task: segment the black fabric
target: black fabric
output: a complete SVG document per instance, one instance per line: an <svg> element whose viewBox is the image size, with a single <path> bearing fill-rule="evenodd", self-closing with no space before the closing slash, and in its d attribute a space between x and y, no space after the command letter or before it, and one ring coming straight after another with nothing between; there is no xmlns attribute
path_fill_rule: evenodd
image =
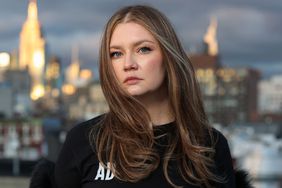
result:
<svg viewBox="0 0 282 188"><path fill-rule="evenodd" d="M254 188L254 186L252 184L252 179L248 173L247 172L247 171L240 169L236 169L235 172L236 186L239 188Z"/></svg>
<svg viewBox="0 0 282 188"><path fill-rule="evenodd" d="M110 171L99 166L99 162L89 143L89 139L88 135L92 126L95 126L101 116L80 124L71 129L68 134L65 142L55 166L55 180L58 188L116 188L130 188L128 187L143 188L159 187L166 188L171 187L166 180L163 173L162 164L146 178L136 183L123 182L115 178ZM215 173L226 176L226 182L221 184L217 184L216 187L225 187L231 188L235 187L235 180L231 157L226 138L218 131L214 129L214 134L217 139L215 159L216 166ZM154 128L154 134L156 137L156 147L161 157L165 150L167 143L167 135L173 135L174 129L174 123L170 123L165 125L161 125ZM171 163L171 172L170 174L174 183L181 185L185 188L194 188L195 186L190 185L183 181L178 174L178 168L176 164Z"/></svg>
<svg viewBox="0 0 282 188"><path fill-rule="evenodd" d="M54 171L55 164L51 161L44 158L42 158L36 165L34 169L33 168L32 176L31 176L29 188L55 188Z"/></svg>

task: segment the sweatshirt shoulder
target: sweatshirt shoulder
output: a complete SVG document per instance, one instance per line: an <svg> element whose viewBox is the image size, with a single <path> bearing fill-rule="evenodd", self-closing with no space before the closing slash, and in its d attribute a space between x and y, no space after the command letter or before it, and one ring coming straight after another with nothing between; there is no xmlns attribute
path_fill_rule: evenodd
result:
<svg viewBox="0 0 282 188"><path fill-rule="evenodd" d="M99 125L98 125L101 120L103 120L103 119L105 115L103 114L89 120L79 123L72 128L68 131L67 136L65 142L71 142L76 141L80 142L83 141L88 138L89 133L90 131L93 127L97 127L97 129Z"/></svg>
<svg viewBox="0 0 282 188"><path fill-rule="evenodd" d="M220 146L225 145L227 144L227 140L226 138L220 131L213 127L210 127L212 128L206 130L205 135L205 140L206 146L210 147L214 147L215 148Z"/></svg>
<svg viewBox="0 0 282 188"><path fill-rule="evenodd" d="M217 147L228 147L228 142L226 137L218 130L214 128L212 128L212 132L214 139L215 142Z"/></svg>
<svg viewBox="0 0 282 188"><path fill-rule="evenodd" d="M96 125L102 120L105 115L103 114L101 115L100 115L88 120L77 124L69 130L68 134L75 134L75 133L85 129L90 128L94 126L98 126Z"/></svg>

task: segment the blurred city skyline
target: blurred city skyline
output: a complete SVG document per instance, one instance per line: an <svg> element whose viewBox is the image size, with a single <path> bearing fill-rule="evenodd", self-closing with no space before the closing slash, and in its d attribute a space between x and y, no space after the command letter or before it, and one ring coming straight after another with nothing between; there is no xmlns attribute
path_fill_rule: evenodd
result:
<svg viewBox="0 0 282 188"><path fill-rule="evenodd" d="M106 22L113 13L120 7L133 4L146 4L151 5L162 11L171 21L175 28L186 50L191 53L201 51L202 39L206 31L212 16L216 17L218 21L218 32L217 37L219 45L219 52L223 65L234 67L253 67L259 69L265 77L274 74L282 74L282 37L281 39L282 29L281 21L282 15L282 2L274 0L265 1L261 0L253 1L249 0L227 1L222 0L216 1L177 0L179 1L159 0L153 1L139 0L133 2L129 0L123 1L116 1L112 0L102 1L92 1L90 0L78 1L71 0L67 1L58 1L52 0L48 1L38 0L38 7L39 19L43 29L45 39L47 43L48 55L55 55L62 59L62 64L70 64L72 47L77 47L79 50L79 58L82 62L82 66L93 69L97 69L98 51L102 31ZM18 50L19 42L19 34L27 15L28 0L23 1L9 0L0 0L1 4L0 11L0 52L10 52L14 50Z"/></svg>
<svg viewBox="0 0 282 188"><path fill-rule="evenodd" d="M12 183L29 184L29 178L22 179L18 176L30 176L32 168L42 156L55 161L67 131L78 122L90 119L108 111L108 106L99 82L97 72L99 44L105 23L118 8L133 4L146 4L154 6L165 14L171 21L185 49L190 56L199 84L207 117L210 123L224 134L229 142L232 157L238 167L246 168L254 180L255 186L260 188L281 187L282 173L281 169L282 133L281 125L282 119L282 43L282 1L270 0L242 0L230 1L220 0L216 1L178 0L173 1L165 0L138 0L134 1L128 0L85 0L81 1L71 0L66 1L60 0L37 0L0 0L0 139L0 184L5 186Z"/></svg>

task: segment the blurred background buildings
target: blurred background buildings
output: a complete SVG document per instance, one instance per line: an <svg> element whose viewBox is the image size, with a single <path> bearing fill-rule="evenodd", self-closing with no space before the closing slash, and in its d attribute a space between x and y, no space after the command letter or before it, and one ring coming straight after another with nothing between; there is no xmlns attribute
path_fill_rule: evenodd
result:
<svg viewBox="0 0 282 188"><path fill-rule="evenodd" d="M55 161L65 136L66 131L78 122L92 118L107 111L108 107L104 98L98 79L95 79L93 70L82 68L78 48L74 46L71 53L71 62L67 65L62 63L60 56L49 54L48 47L38 16L37 4L36 0L29 0L27 19L23 24L19 37L19 45L18 50L9 52L0 52L0 167L0 175L25 175L29 176L32 169L31 165L43 156ZM277 74L264 79L259 69L246 67L234 68L225 65L222 61L217 35L218 24L216 18L212 17L203 37L200 50L195 50L188 54L194 67L202 92L206 111L212 124L222 131L229 139L233 157L237 164L249 169L257 182L258 187L281 187L282 171L275 168L270 161L275 161L277 167L282 164L281 160L282 152L281 130L282 114L282 75Z"/></svg>

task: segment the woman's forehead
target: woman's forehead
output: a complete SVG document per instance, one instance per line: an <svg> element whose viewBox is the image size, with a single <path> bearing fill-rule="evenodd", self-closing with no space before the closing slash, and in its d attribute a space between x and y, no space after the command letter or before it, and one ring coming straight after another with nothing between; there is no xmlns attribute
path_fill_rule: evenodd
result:
<svg viewBox="0 0 282 188"><path fill-rule="evenodd" d="M153 43L157 42L156 38L154 37L152 33L145 28L145 27L138 23L132 22L128 22L124 23L119 23L115 28L112 33L111 37L110 42L111 45L115 45L119 43L122 43L126 41L132 41L133 43L137 43L140 41L146 41L153 42Z"/></svg>

